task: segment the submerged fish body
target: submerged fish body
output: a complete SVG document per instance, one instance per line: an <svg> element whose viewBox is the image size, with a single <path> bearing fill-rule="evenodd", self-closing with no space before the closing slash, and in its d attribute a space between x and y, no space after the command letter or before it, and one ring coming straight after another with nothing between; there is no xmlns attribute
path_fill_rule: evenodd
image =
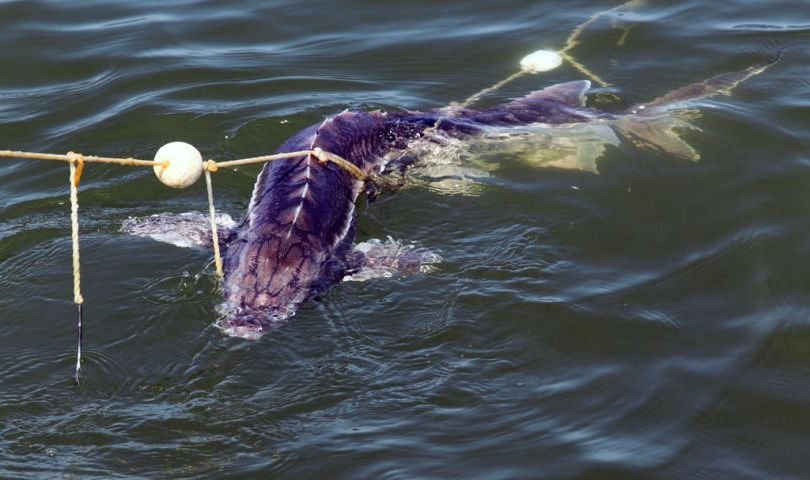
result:
<svg viewBox="0 0 810 480"><path fill-rule="evenodd" d="M279 152L321 149L344 158L365 172L381 174L427 168L420 156L426 152L451 150L451 142L480 146L522 139L539 131L552 140L539 150L560 150L562 155L544 165L596 171L595 159L601 155L605 144L619 144L619 136L643 147L649 147L696 161L698 153L679 137L676 129L691 126L671 112L710 95L726 93L740 82L764 70L778 59L737 72L720 75L679 89L648 103L638 105L621 114L604 113L586 106L585 95L591 84L587 81L568 82L536 91L525 97L483 111L452 107L428 112L379 112L345 111L297 133L279 148ZM420 259L430 263L436 256L418 256L396 244L355 248L355 201L368 186L338 166L308 155L266 164L257 179L247 212L239 224L228 230L221 243L224 250L223 317L218 325L227 335L256 339L294 314L302 303L345 278L368 278L357 272L369 264L377 268L419 270ZM166 221L125 221L124 231L165 241Z"/></svg>
<svg viewBox="0 0 810 480"><path fill-rule="evenodd" d="M220 325L225 332L234 336L254 338L295 313L301 303L336 283L358 268L363 261L352 248L355 235L355 201L366 186L343 169L331 163L321 163L314 156L309 155L280 162L267 163L259 175L247 212L240 224L233 229L225 242L224 273L225 318ZM582 107L570 105L568 95L580 104L589 82L576 82L562 85L489 110L480 111L461 109L423 113L419 112L344 112L299 132L280 147L279 152L321 149L345 158L366 172L380 171L392 152L405 152L413 142L437 132L446 136L458 138L479 136L489 128L517 126L535 123L572 123L593 120L593 114Z"/></svg>

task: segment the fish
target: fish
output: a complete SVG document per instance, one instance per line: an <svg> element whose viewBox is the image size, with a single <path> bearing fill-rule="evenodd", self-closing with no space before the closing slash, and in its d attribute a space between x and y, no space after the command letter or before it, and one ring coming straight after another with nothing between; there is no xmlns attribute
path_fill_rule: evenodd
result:
<svg viewBox="0 0 810 480"><path fill-rule="evenodd" d="M223 302L217 324L226 335L255 340L288 321L306 301L321 294L343 280L358 280L401 273L427 272L442 259L438 254L390 239L357 243L357 199L364 193L372 197L381 193L375 181L360 181L335 163L324 163L312 154L293 158L265 164L257 178L246 212L239 222L220 216L224 277L222 283ZM700 154L679 135L690 123L677 113L691 110L697 100L728 93L739 84L779 61L781 56L739 71L721 74L675 90L649 102L636 105L616 114L587 106L590 81L580 80L553 85L500 105L482 109L453 106L427 111L343 111L295 134L278 148L277 153L319 149L342 157L376 179L401 178L396 175L441 164L430 160L429 152L444 152L456 144L521 143L531 133L543 132L553 138L557 131L574 153L548 161L546 166L597 172L596 159L604 150L590 147L588 155L576 148L576 135L569 134L583 128L596 129L598 140L610 145L622 141L697 162ZM181 245L211 246L205 214L186 213L127 219L121 231Z"/></svg>

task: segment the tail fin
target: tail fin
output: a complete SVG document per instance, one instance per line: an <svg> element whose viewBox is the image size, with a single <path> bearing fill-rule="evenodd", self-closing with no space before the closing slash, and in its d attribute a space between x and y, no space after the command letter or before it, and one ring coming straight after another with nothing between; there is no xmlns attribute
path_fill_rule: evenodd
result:
<svg viewBox="0 0 810 480"><path fill-rule="evenodd" d="M681 110L669 115L665 114L686 106L691 102L716 95L729 95L732 89L744 81L764 71L783 57L783 52L779 51L775 57L766 62L755 65L739 71L716 75L701 82L688 85L675 90L648 103L636 105L625 112L615 124L617 130L626 138L637 146L659 150L689 160L696 161L700 159L700 154L680 137L679 133L688 130L700 130L689 121L698 117L696 110Z"/></svg>
<svg viewBox="0 0 810 480"><path fill-rule="evenodd" d="M763 72L769 67L780 61L783 56L783 51L779 51L773 58L765 62L738 71L721 74L711 77L701 82L688 85L677 89L648 103L634 106L624 113L647 116L659 114L667 110L681 106L687 103L716 95L729 95L732 89L744 81Z"/></svg>

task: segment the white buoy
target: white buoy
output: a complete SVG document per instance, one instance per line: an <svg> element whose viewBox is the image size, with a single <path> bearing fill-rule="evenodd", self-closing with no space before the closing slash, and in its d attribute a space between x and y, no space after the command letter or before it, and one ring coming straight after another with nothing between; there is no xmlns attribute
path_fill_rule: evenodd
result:
<svg viewBox="0 0 810 480"><path fill-rule="evenodd" d="M173 188L185 188L195 183L201 175L203 171L203 162L201 154L196 148L189 144L184 142L171 142L161 147L157 152L154 158L155 162L168 162L168 166L154 166L154 171L159 180L166 185Z"/></svg>
<svg viewBox="0 0 810 480"><path fill-rule="evenodd" d="M524 57L520 62L521 70L527 73L536 73L548 71L555 69L563 63L563 57L557 52L549 50L538 50Z"/></svg>

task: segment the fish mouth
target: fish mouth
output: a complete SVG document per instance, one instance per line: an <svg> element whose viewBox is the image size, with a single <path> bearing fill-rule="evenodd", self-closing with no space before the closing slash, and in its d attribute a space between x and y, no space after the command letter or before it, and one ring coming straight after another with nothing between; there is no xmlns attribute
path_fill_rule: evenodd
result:
<svg viewBox="0 0 810 480"><path fill-rule="evenodd" d="M289 313L278 309L251 309L227 308L222 309L222 315L220 319L215 322L215 326L221 330L227 336L256 341L260 339L264 335L278 328L285 323L293 313Z"/></svg>

